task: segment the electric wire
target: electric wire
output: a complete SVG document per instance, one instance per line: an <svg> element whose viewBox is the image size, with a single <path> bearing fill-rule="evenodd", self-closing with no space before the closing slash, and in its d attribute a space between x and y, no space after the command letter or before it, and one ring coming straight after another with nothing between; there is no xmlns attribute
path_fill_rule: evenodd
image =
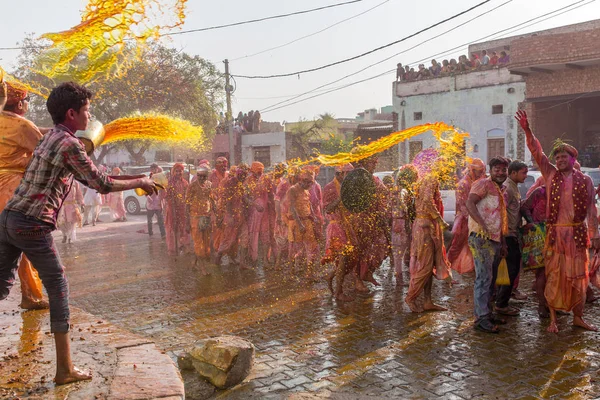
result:
<svg viewBox="0 0 600 400"><path fill-rule="evenodd" d="M266 49L255 53L244 56L238 57L231 60L231 61L235 61L252 57L269 52L273 50L279 49L287 46L302 40L316 35L326 31L336 26L365 14L389 2L391 0L386 0L360 13L344 19L339 21L313 33L309 34L303 36L283 44Z"/></svg>
<svg viewBox="0 0 600 400"><path fill-rule="evenodd" d="M273 105L260 110L261 114L277 110L283 108L330 93L336 91L386 75L396 71L396 68L393 68L377 75L346 84L326 91L288 104L284 104L277 107ZM565 11L564 9L583 2L586 0L581 0L566 6L544 14L513 26L494 33L466 44L476 43L489 37L496 36L498 33L508 31L514 28L543 17L562 11L564 11L560 13L545 19L554 18L567 12L572 11L585 5L589 5L596 0L593 0L589 2L570 9ZM409 64L415 64L431 58L436 57L465 46L465 44L453 48L422 59ZM538 22L523 27L526 28L537 23ZM311 93L306 91L303 95ZM323 85L318 88L321 88L327 85ZM286 103L284 102L286 101L278 103L279 104Z"/></svg>
<svg viewBox="0 0 600 400"><path fill-rule="evenodd" d="M491 1L492 0L485 0L463 11L418 31L400 39L368 51L358 55L341 60L317 67L300 71L290 73L267 75L235 75L239 78L254 79L266 79L277 78L301 75L301 74L318 71L324 69L358 59L373 53L405 41L409 39L434 28L449 21L467 13Z"/></svg>

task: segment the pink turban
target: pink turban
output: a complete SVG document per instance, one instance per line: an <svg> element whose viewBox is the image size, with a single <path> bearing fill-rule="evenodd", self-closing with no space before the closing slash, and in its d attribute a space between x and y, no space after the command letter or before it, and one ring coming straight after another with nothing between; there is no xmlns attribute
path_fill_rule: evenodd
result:
<svg viewBox="0 0 600 400"><path fill-rule="evenodd" d="M335 167L335 172L349 172L353 170L354 168L351 163L346 163L348 164L340 165Z"/></svg>

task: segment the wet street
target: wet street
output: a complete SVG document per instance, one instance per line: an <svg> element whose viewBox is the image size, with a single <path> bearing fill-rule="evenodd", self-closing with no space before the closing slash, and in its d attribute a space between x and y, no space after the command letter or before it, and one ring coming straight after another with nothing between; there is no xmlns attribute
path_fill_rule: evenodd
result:
<svg viewBox="0 0 600 400"><path fill-rule="evenodd" d="M596 398L600 396L600 335L572 328L569 315L559 318L561 332L557 335L546 333L547 321L540 323L531 289L532 273L526 273L521 280L521 289L529 295L528 301L512 303L521 308L520 317L510 319L498 336L479 333L472 330L472 277L458 277L461 283L452 287L440 282L434 283L434 298L451 311L438 313L412 314L403 302L407 286L398 287L386 261L376 277L383 285L345 305L333 302L324 282L314 284L271 267L242 271L235 267L210 267L211 276L202 276L192 270L193 256L183 256L176 260L169 258L157 228L153 237L137 232L145 228L145 216L130 217L127 223L105 223L79 230L77 243L58 245L68 272L72 304L114 324L154 340L158 347L172 356L196 340L218 335L237 335L252 341L258 350L252 376L246 382L231 390L217 393L216 397L225 399L338 397L347 398L442 398L448 399L561 398ZM586 314L592 323L600 326L600 304L586 305Z"/></svg>

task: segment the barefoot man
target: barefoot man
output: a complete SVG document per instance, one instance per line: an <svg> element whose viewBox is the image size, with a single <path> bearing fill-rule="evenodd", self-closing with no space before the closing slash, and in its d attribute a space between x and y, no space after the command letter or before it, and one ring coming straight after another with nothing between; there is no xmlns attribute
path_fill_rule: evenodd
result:
<svg viewBox="0 0 600 400"><path fill-rule="evenodd" d="M69 329L70 317L68 299L69 291L66 275L53 240L52 231L56 229L57 211L74 179L103 193L140 188L151 194L157 190L155 184L148 178L139 177L114 179L98 171L86 153L84 145L75 136L76 130L86 130L90 117L90 100L93 94L82 86L69 82L60 85L52 90L47 101L47 107L55 126L43 138L35 149L18 188L0 216L0 299L6 298L14 281L14 275L21 254L25 254L38 272L48 293L50 308L50 327L55 339L57 366L55 381L57 385L90 379L92 375L80 371L74 367L71 358Z"/></svg>
<svg viewBox="0 0 600 400"><path fill-rule="evenodd" d="M4 111L0 112L0 211L4 209L5 205L9 201L22 178L26 167L38 142L42 137L41 131L30 121L22 116L28 111L29 96L27 92L17 89L8 84L1 83L0 88L0 110L2 110L2 99L5 99ZM27 257L22 255L18 271L20 280L22 296L21 307L25 309L43 309L48 308L48 302L43 300L42 283L37 272L31 265Z"/></svg>
<svg viewBox="0 0 600 400"><path fill-rule="evenodd" d="M320 264L333 263L335 267L328 277L329 287L336 300L343 301L350 301L353 299L343 293L343 282L345 277L348 272L352 272L354 264L350 261L352 251L351 238L353 236L348 219L350 213L344 206L341 201L341 185L347 173L353 170L352 163L335 167L335 176L334 180L325 186L323 193L324 209L329 219L329 223L326 231L326 249L325 254ZM333 277L337 278L335 292L333 290Z"/></svg>
<svg viewBox="0 0 600 400"><path fill-rule="evenodd" d="M288 216L289 224L289 240L291 244L292 252L291 257L296 267L300 263L304 263L305 273L306 277L314 277L315 262L318 255L318 245L315 233L315 226L316 216L312 208L309 190L314 183L314 173L307 169L300 171L298 182L290 188L288 192L289 200L289 212Z"/></svg>
<svg viewBox="0 0 600 400"><path fill-rule="evenodd" d="M519 111L516 117L525 133L528 147L540 169L547 185L547 226L545 256L546 284L545 295L550 311L550 325L547 332L558 333L556 310L573 311L574 317L572 325L594 331L598 329L583 320L583 310L589 278L588 273L590 237L592 247L596 250L600 249L600 239L596 206L594 199L594 187L590 178L574 168L578 152L574 147L557 139L550 155L554 160L556 165L552 165L542 149L541 145L530 129L527 114L523 111Z"/></svg>
<svg viewBox="0 0 600 400"><path fill-rule="evenodd" d="M445 311L446 309L433 303L431 294L432 290L433 276L440 280L451 279L450 266L443 252L443 232L448 226L441 215L436 204L441 195L439 189L439 180L432 174L428 174L419 184L415 201L416 209L416 218L412 227L412 234L410 268L410 280L409 289L405 301L409 306L412 312L431 311ZM422 291L426 299L423 308L417 305L416 300Z"/></svg>

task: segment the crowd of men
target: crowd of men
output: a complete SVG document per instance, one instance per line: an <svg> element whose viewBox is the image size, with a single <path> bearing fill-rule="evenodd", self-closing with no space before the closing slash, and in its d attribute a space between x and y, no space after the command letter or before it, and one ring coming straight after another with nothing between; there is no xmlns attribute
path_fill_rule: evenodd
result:
<svg viewBox="0 0 600 400"><path fill-rule="evenodd" d="M431 62L431 66L426 68L424 64L419 64L417 70L407 65L403 66L401 63L397 64L396 82L407 81L411 81L425 79L441 76L447 76L469 71L490 69L504 66L510 62L510 56L504 51L499 52L493 51L489 55L486 50L482 50L481 54L472 53L470 57L462 54L457 60L453 58L449 60L445 59L440 63L434 59Z"/></svg>
<svg viewBox="0 0 600 400"><path fill-rule="evenodd" d="M241 164L228 169L226 158L219 158L212 172L206 160L202 161L196 178L190 185L175 172L165 194L167 214L173 216L167 226L168 246L170 254L177 254L192 245L203 273L207 273L202 260L238 264L243 269L271 263L280 268L288 268L316 280L325 275L334 297L340 301L351 301L345 280L351 280L354 292L368 292L368 284L379 285L373 274L389 256L398 282L402 283L404 266L408 267L410 277L409 288L405 301L413 312L445 310L432 300L433 278L452 282L452 271L462 274L475 271L474 299L477 330L496 333L500 324L506 322L501 316L518 316L519 309L508 304L511 296L518 295L519 276L522 269L536 269L535 288L539 303L538 311L541 318L550 318L550 331L557 332L556 312L574 311L574 325L595 330L581 318L588 288L589 248L600 249L595 193L591 180L577 169L577 149L567 144L558 142L550 155L557 166L552 164L529 129L526 115L520 112L517 117L527 135L527 143L543 175L522 200L517 186L526 179L528 169L525 163L495 156L490 162L488 177L485 164L479 159L472 160L466 165L456 189L456 215L451 246L446 250L443 233L448 226L444 220L439 181L435 173L424 173L410 164L402 166L391 179L383 182L373 174L377 165L377 156L336 167L334 179L323 188L314 179L319 170L318 166L290 167L280 164L266 174L262 163ZM367 209L357 212L348 211L342 200L341 189L347 174L357 168L368 171L376 189ZM533 266L521 257L523 235L540 226L547 238L538 250L544 261ZM509 283L497 287L496 279L502 259L506 262ZM423 293L424 302L418 300Z"/></svg>
<svg viewBox="0 0 600 400"><path fill-rule="evenodd" d="M320 169L317 165L291 166L280 164L268 173L260 162L229 167L226 158L218 158L212 170L207 160L202 160L191 183L184 176L184 165L173 165L165 190L159 191L154 176L163 172L154 164L151 178L121 176L117 169L110 175L94 165L74 132L88 128L91 91L70 81L52 89L46 104L55 126L42 130L24 117L30 100L25 90L0 84L0 194L0 299L7 298L17 270L21 280L23 309L50 308L50 322L57 352L57 385L92 378L74 367L70 354L68 284L52 234L59 224L74 224L69 212L82 198L75 180L102 195L138 188L148 193L148 231L152 234L152 218L156 215L170 255L176 256L193 248L196 266L207 275L206 262L238 264L242 270L270 263L316 281L325 275L336 301L353 301L345 281L349 280L354 292L369 292L368 285L379 285L374 273L389 256L400 285L406 265L411 279L405 301L413 312L446 310L433 302L433 278L450 282L453 270L460 273L475 272L474 293L475 329L496 334L504 316L517 316L520 312L508 302L518 284L521 267L521 241L528 231L542 227L541 263L524 263L535 272L535 286L541 318L550 317L549 332L558 332L557 312L573 312L573 326L597 330L582 318L591 274L598 274L598 265L590 266L589 248L600 252L600 238L594 188L590 178L577 169L577 149L558 140L548 158L531 130L525 112L515 115L526 135L527 144L542 175L523 202L517 189L527 174L526 164L496 156L489 163L489 177L482 161L475 159L467 165L457 189L457 212L451 247L446 251L443 234L448 225L444 222L439 180L435 173L406 164L383 182L373 175L378 164L376 155L335 167L335 178L323 188L314 180ZM353 209L344 194L349 186L365 200L360 208ZM49 303L43 299L40 278L47 290ZM506 282L497 279L506 274Z"/></svg>

